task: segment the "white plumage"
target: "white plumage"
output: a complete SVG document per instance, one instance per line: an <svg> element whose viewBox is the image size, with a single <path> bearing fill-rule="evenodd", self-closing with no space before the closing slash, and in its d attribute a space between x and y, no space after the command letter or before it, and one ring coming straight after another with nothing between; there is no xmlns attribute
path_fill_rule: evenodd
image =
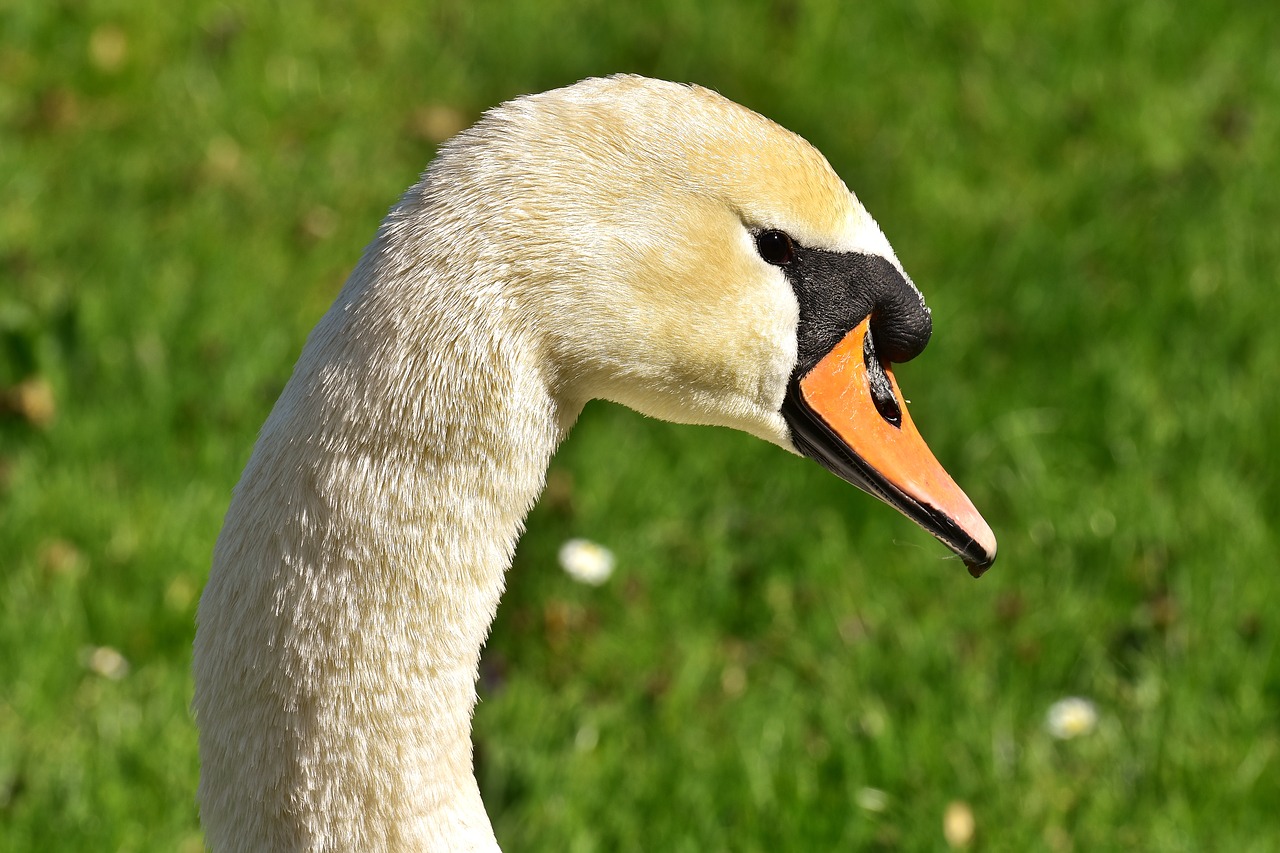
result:
<svg viewBox="0 0 1280 853"><path fill-rule="evenodd" d="M215 850L495 850L496 844L473 777L470 729L478 661L526 513L540 492L549 459L588 399L606 398L666 420L733 426L794 451L780 408L796 362L797 298L781 272L758 255L753 229L781 228L807 246L878 254L898 264L880 230L819 154L799 137L705 89L629 77L594 80L504 104L446 145L420 181L392 209L335 302L312 334L236 488L200 606L194 663L202 771L199 800L208 843Z"/></svg>

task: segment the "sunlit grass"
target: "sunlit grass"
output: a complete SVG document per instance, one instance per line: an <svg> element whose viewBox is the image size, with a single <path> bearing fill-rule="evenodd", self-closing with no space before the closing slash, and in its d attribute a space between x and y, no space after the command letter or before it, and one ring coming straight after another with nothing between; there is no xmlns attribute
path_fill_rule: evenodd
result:
<svg viewBox="0 0 1280 853"><path fill-rule="evenodd" d="M515 849L698 850L939 849L949 803L973 809L976 849L1268 849L1280 835L1280 681L1277 550L1280 339L1271 330L1280 245L1280 32L1265 6L1073 3L1034 7L983 0L965 4L714 3L642 11L590 3L381 3L342 13L325 5L17 3L0 10L0 674L0 850L198 850L195 732L187 712L193 613L232 484L309 328L327 306L385 210L426 165L441 134L508 97L619 69L705 83L777 119L817 144L874 213L934 308L936 336L923 357L898 371L924 435L997 529L1001 562L979 583L911 524L811 464L739 434L662 424L594 403L554 463L549 491L531 517L486 656L476 728L478 774L501 841ZM617 555L613 576L600 588L578 584L557 566L559 546L573 536L600 542ZM1068 694L1090 698L1100 717L1089 734L1062 742L1044 728L1048 706ZM89 666L97 647L119 651L129 668L115 679Z"/></svg>

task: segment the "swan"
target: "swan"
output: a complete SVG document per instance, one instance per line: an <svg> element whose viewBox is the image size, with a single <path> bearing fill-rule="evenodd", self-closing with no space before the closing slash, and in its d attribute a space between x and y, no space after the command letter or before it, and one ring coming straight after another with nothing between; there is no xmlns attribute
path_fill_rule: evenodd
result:
<svg viewBox="0 0 1280 853"><path fill-rule="evenodd" d="M498 850L472 769L471 725L478 662L526 514L539 494L550 458L588 400L600 397L668 421L733 427L809 457L905 513L961 556L976 577L995 560L996 539L973 505L933 458L909 417L890 365L919 354L931 332L930 312L877 225L820 154L797 135L705 88L618 75L514 100L493 109L450 142L388 214L334 303L313 330L233 492L198 611L193 663L201 771L198 798L207 844L216 851Z"/></svg>

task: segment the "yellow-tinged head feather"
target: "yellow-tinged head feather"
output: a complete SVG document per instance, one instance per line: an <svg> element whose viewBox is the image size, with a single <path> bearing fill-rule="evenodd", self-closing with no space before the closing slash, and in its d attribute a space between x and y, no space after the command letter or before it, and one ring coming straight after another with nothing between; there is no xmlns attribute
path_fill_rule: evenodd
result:
<svg viewBox="0 0 1280 853"><path fill-rule="evenodd" d="M410 234L429 233L442 265L469 258L480 278L499 278L503 296L516 305L517 324L537 326L561 395L576 402L603 396L664 419L733 426L792 448L777 411L796 357L797 298L779 271L759 258L752 235L762 229L782 229L807 247L876 253L898 263L879 229L820 153L801 137L706 88L617 75L511 101L488 112L480 122L451 141L387 223L410 220Z"/></svg>

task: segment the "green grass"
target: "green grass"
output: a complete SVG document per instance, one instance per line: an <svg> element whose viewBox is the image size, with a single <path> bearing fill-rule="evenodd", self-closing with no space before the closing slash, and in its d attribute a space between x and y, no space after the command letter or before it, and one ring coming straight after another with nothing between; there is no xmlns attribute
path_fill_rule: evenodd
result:
<svg viewBox="0 0 1280 853"><path fill-rule="evenodd" d="M953 799L973 807L979 850L1271 850L1280 834L1280 573L1276 287L1280 255L1280 28L1268 4L1133 2L673 3L633 12L610 2L380 2L355 13L327 4L51 2L0 5L0 389L47 388L56 413L48 424L10 389L0 419L0 850L198 850L196 734L188 715L194 609L232 485L300 347L385 211L433 155L423 109L442 104L469 121L501 99L620 69L704 83L773 117L816 143L874 213L934 308L935 337L925 356L898 371L926 437L998 531L1001 562L979 583L908 522L809 463L737 434L650 422L616 407L592 405L554 463L552 490L532 515L488 649L476 733L478 774L501 841L511 850L943 849L942 814ZM580 534L617 551L618 573L601 589L578 586L555 566L558 544ZM1102 716L1092 735L1057 743L1042 728L1047 706L1070 693L1093 698ZM117 648L131 668L114 681L84 666L86 648ZM865 787L888 795L883 811L862 808Z"/></svg>

